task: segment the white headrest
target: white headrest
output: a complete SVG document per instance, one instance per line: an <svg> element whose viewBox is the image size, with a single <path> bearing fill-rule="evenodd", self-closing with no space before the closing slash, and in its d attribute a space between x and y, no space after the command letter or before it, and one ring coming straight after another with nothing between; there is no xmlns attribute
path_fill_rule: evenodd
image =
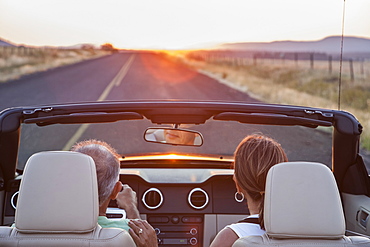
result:
<svg viewBox="0 0 370 247"><path fill-rule="evenodd" d="M274 165L268 172L266 183L265 198L264 217L266 232L270 237L283 238L317 238L332 239L344 237L345 229L345 221L339 192L332 171L324 165L319 163L303 162L288 162Z"/></svg>
<svg viewBox="0 0 370 247"><path fill-rule="evenodd" d="M43 152L32 155L27 162L21 183L15 219L15 227L21 232L88 232L93 230L97 225L98 209L98 194L96 172L94 161L90 156L80 153L64 151L54 151L49 152Z"/></svg>

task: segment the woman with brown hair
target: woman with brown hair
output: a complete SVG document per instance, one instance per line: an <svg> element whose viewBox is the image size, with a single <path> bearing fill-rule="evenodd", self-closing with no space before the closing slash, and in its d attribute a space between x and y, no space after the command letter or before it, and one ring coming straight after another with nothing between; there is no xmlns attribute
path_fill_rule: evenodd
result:
<svg viewBox="0 0 370 247"><path fill-rule="evenodd" d="M228 225L217 234L210 247L224 246L232 246L237 239L245 236L256 235L264 235L264 222L263 217L265 184L268 171L272 166L279 163L288 161L286 154L279 143L272 139L262 135L249 135L239 145L236 150L234 156L235 160L234 165L234 179L237 190L236 197L238 193L243 198L245 197L250 214L243 222L239 222L235 224Z"/></svg>

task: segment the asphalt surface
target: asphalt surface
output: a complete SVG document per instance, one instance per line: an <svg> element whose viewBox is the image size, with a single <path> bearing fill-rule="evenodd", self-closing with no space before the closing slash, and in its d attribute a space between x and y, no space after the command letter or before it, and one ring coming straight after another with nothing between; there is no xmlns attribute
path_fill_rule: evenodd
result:
<svg viewBox="0 0 370 247"><path fill-rule="evenodd" d="M58 68L24 77L18 80L0 84L0 110L10 107L72 102L100 101L105 100L146 100L169 99L192 100L224 100L229 101L258 102L247 94L240 92L171 60L162 55L151 53L132 53L128 52L115 54ZM223 123L219 122L194 127L202 132L206 145L199 149L191 148L175 148L182 152L214 153L219 154L232 154L240 140L248 134L257 132L266 134L278 140L286 151L290 160L307 160L321 162L330 166L331 160L331 134L324 131L300 127L290 128L276 128L272 126L263 126L243 125L231 122ZM42 129L31 125L22 128L21 150L19 161L20 169L24 164L27 158L33 153L40 150L56 150L69 149L72 143L77 140L87 139L92 137L105 140L110 143L122 154L164 151L175 151L172 146L153 144L143 142L142 137L146 127L153 126L149 121L122 122L108 129L103 125L94 125L86 126L82 131L80 124L71 127L63 126L50 126ZM76 137L76 132L81 133Z"/></svg>
<svg viewBox="0 0 370 247"><path fill-rule="evenodd" d="M213 80L205 76L190 70L182 65L173 63L162 56L150 53L121 53L62 67L24 77L18 80L0 84L0 110L9 107L35 105L55 103L76 102L97 101L106 88L131 56L135 57L126 75L120 85L114 88L105 100L174 99L215 100L227 100L254 101L249 96L223 85L215 85Z"/></svg>

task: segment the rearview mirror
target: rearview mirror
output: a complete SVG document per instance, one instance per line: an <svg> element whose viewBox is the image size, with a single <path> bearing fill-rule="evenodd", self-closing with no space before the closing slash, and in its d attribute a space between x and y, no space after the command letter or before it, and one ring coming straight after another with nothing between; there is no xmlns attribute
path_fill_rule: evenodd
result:
<svg viewBox="0 0 370 247"><path fill-rule="evenodd" d="M151 142L158 143L174 145L191 146L202 146L203 142L203 138L200 132L191 130L172 128L149 128L145 131L144 138L147 142Z"/></svg>

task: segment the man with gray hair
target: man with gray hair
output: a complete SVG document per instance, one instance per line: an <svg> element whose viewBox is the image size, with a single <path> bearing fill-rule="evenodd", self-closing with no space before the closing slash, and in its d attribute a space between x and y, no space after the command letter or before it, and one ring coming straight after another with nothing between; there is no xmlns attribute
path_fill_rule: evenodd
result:
<svg viewBox="0 0 370 247"><path fill-rule="evenodd" d="M154 229L150 226L148 222L144 220L140 220L140 216L137 207L137 200L136 193L126 184L123 186L119 179L119 173L120 167L119 156L115 150L106 142L95 140L88 140L86 141L78 142L72 147L71 151L79 152L91 156L95 163L96 167L98 188L99 200L99 211L98 224L102 227L112 227L121 228L129 232L137 246L157 246L157 238ZM116 220L111 220L106 217L106 213L110 200L116 200L119 208L121 208L125 210L128 219Z"/></svg>

